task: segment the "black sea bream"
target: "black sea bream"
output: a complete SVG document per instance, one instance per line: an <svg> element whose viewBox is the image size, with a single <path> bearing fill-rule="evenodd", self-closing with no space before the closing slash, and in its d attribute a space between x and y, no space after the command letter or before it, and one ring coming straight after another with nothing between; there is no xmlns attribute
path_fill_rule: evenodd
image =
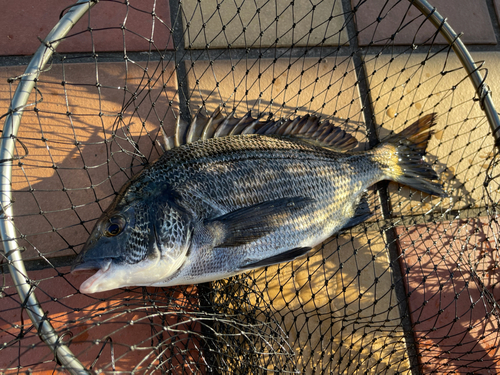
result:
<svg viewBox="0 0 500 375"><path fill-rule="evenodd" d="M436 196L445 196L437 175L423 157L435 120L435 114L427 115L370 151L356 152L350 150L357 144L355 138L327 122L320 122L317 117L308 116L286 121L259 121L247 116L242 119L225 118L218 112L199 126L184 127L185 139L167 142L167 151L154 163L135 176L121 190L110 206L98 220L85 246L75 261L74 270L99 269L79 287L82 293L94 293L127 286L168 286L206 282L224 278L257 268L288 261L300 256L341 229L358 224L371 216L362 197L367 188L381 180L393 180Z"/></svg>

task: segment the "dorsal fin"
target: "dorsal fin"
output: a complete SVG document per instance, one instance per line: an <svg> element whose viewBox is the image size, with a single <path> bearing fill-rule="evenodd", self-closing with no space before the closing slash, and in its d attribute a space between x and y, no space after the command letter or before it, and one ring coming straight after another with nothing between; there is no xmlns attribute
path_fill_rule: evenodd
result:
<svg viewBox="0 0 500 375"><path fill-rule="evenodd" d="M220 106L209 116L204 115L201 108L188 125L178 115L174 137L164 138L164 149L168 149L192 142L231 135L248 134L278 135L297 138L303 141L317 146L329 148L339 151L350 151L358 144L356 138L328 121L323 121L317 116L306 115L291 119L280 119L276 120L271 118L265 119L261 117L253 118L250 111L241 118L236 118L233 111L229 116L224 116Z"/></svg>
<svg viewBox="0 0 500 375"><path fill-rule="evenodd" d="M201 137L203 133L205 126L209 123L210 118L206 116L202 113L200 109L191 122L187 130L186 143L192 143L198 141Z"/></svg>
<svg viewBox="0 0 500 375"><path fill-rule="evenodd" d="M174 141L175 147L178 147L186 143L186 133L188 126L188 124L183 120L182 120L180 115L177 116L177 121L175 130Z"/></svg>
<svg viewBox="0 0 500 375"><path fill-rule="evenodd" d="M223 121L221 122L215 132L213 137L215 138L220 137L224 137L228 135L233 127L234 127L239 120L238 119L234 117L234 112L228 116L224 117Z"/></svg>
<svg viewBox="0 0 500 375"><path fill-rule="evenodd" d="M203 130L201 139L205 140L213 137L219 125L223 122L225 117L224 116L221 111L220 107L218 107L212 114L205 125Z"/></svg>

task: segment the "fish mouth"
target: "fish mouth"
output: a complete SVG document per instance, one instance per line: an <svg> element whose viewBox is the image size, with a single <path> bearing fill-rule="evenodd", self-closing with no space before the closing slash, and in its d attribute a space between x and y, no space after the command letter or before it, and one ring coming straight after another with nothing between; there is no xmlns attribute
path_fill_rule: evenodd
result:
<svg viewBox="0 0 500 375"><path fill-rule="evenodd" d="M100 280L108 274L111 267L112 261L111 259L105 259L101 260L93 260L87 261L83 263L77 264L73 266L71 272L72 274L79 273L86 273L91 272L97 270L96 272L81 284L80 289L81 292L86 294L89 293L93 293L101 291L104 291L103 288L98 286Z"/></svg>
<svg viewBox="0 0 500 375"><path fill-rule="evenodd" d="M111 259L106 259L104 260L91 260L80 263L77 263L73 265L71 269L71 273L76 273L89 272L105 268L106 270L110 267Z"/></svg>
<svg viewBox="0 0 500 375"><path fill-rule="evenodd" d="M159 250L157 249L152 254L141 261L134 263L129 263L122 261L117 257L99 257L91 258L93 254L83 253L77 257L72 268L72 272L91 271L98 271L91 275L81 284L79 289L82 294L91 294L131 286L149 286L155 283L162 282L176 270L178 269L185 260L185 256L178 259L173 259L168 256L162 257Z"/></svg>

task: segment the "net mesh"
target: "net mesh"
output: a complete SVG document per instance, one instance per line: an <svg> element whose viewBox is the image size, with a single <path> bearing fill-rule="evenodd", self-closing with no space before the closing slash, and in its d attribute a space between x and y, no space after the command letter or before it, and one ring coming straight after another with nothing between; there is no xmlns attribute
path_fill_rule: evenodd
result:
<svg viewBox="0 0 500 375"><path fill-rule="evenodd" d="M498 220L497 216L499 159L486 117L465 69L436 29L408 0L290 2L286 1L127 1L100 1L65 37L31 93L16 140L16 160L12 161L13 218L27 271L26 277L48 320L64 342L87 369L99 372L170 373L367 373L408 374L431 373L492 373L498 371ZM134 287L85 296L77 289L86 276L70 274L71 262L82 248L96 220L128 179L161 154L161 130L172 135L178 116L186 122L194 115L208 116L220 106L223 114L241 117L247 114L291 118L309 113L333 122L357 138L360 151L371 147L427 113L438 112L438 128L428 147L428 160L439 174L449 198L436 198L395 183L381 183L369 190L369 203L374 215L369 221L336 235L299 260L207 284L166 288ZM10 373L63 370L50 350L40 339L12 282L3 253L0 292L0 372ZM13 93L23 70L16 76L3 77L2 91ZM474 54L476 61L487 59L487 54Z"/></svg>

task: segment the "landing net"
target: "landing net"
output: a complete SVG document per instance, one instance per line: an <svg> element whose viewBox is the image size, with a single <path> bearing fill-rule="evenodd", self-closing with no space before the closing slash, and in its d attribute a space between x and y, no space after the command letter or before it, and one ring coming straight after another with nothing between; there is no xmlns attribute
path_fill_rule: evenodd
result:
<svg viewBox="0 0 500 375"><path fill-rule="evenodd" d="M499 155L494 143L495 113L486 84L489 78L482 62L492 56L477 52L470 61L464 58L461 40L427 3L406 0L290 2L286 1L127 1L82 2L66 9L54 9L63 19L79 11L83 16L67 34L45 42L34 71L2 77L3 88L15 100L14 90L24 80L33 84L24 104L2 109L7 124L2 135L2 220L11 230L4 229L0 291L0 371L7 374L43 371L149 373L261 373L348 374L493 373L499 370L498 247ZM438 113L438 126L428 148L428 160L439 175L449 198L436 198L395 183L380 183L369 191L369 204L375 215L367 222L335 236L299 260L208 284L167 288L132 287L93 295L83 295L77 289L87 276L70 275L70 264L83 246L95 222L124 183L161 154L162 131L171 136L177 122L210 116L219 107L224 116L242 117L251 110L252 115L287 119L308 114L333 122L358 139L360 151L368 149L427 113ZM17 134L8 123L24 111ZM21 297L14 284L22 284ZM447 9L438 9L445 18Z"/></svg>

